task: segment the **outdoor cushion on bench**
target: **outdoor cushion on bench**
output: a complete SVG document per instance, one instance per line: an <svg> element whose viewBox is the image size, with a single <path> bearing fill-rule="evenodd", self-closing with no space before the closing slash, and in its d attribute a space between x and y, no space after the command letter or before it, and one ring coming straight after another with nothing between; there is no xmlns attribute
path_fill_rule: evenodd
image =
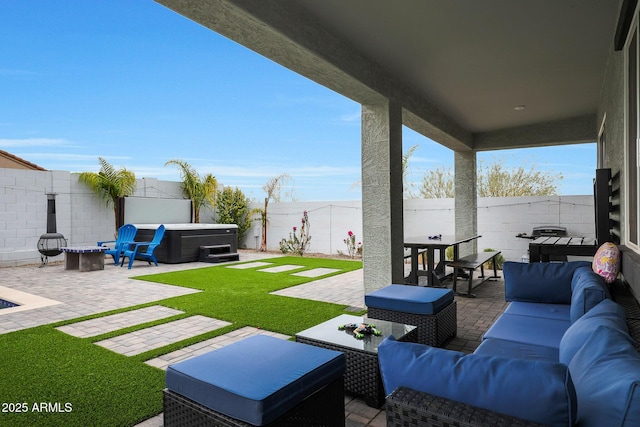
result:
<svg viewBox="0 0 640 427"><path fill-rule="evenodd" d="M572 281L574 272L577 268L585 266L590 267L590 262L577 261L562 263L527 263L507 262L503 263L503 273L505 280L505 301L518 301L540 303L571 304L571 287L566 285Z"/></svg>
<svg viewBox="0 0 640 427"><path fill-rule="evenodd" d="M497 414L503 411L491 402L472 402L475 393L482 393L498 405L509 402L513 394L522 393L522 400L512 405L519 410L508 414L548 424L587 427L615 426L628 427L640 425L640 358L634 341L628 332L637 330L637 302L622 306L611 300L609 291L601 278L589 271L589 264L580 262L523 264L507 262L503 271L507 298L511 304L483 336L483 341L473 354L463 359L476 369L459 366L454 356L422 356L407 349L402 357L399 347L411 344L396 342L391 350L397 354L389 355L385 345L379 346L379 361L385 387L397 387L387 398L387 422L392 426L419 425L425 419L427 425L522 425ZM546 391L530 387L551 372L542 373L545 369L554 370L558 365L567 367L576 393L577 413L575 418L547 420L525 416L527 410L545 412L548 408L542 403L535 403ZM522 388L514 390L510 382L515 378L501 376L508 365L514 368L513 375L528 375L541 367L540 378L529 380L521 377L516 381ZM464 372L466 382L478 375L488 386L457 382L459 372ZM552 406L565 401L565 397L559 394L553 400ZM423 358L428 360L424 365L412 362ZM436 355L443 350L427 347ZM615 297L625 299L618 289ZM511 366L510 361L520 361ZM405 372L402 364L409 366ZM531 399L527 408L527 396Z"/></svg>
<svg viewBox="0 0 640 427"><path fill-rule="evenodd" d="M566 331L561 340L559 350L559 361L568 365L579 349L584 345L587 340L599 326L604 326L609 328L618 330L624 333L628 333L629 331L626 321L624 309L612 300L604 300L591 310L571 325L571 327Z"/></svg>
<svg viewBox="0 0 640 427"><path fill-rule="evenodd" d="M559 359L559 349L546 346L502 340L503 339L484 339L474 352L474 354L480 354L488 356L497 356L522 359L557 362Z"/></svg>
<svg viewBox="0 0 640 427"><path fill-rule="evenodd" d="M576 388L578 407L577 420L578 424L590 427L611 426L632 427L640 425L640 357L629 334L617 329L599 326L575 355L568 366Z"/></svg>
<svg viewBox="0 0 640 427"><path fill-rule="evenodd" d="M571 303L570 316L572 323L574 322L602 301L611 297L605 282L601 276L593 272L590 267L578 267L574 273L571 283Z"/></svg>
<svg viewBox="0 0 640 427"><path fill-rule="evenodd" d="M550 319L554 319L566 321L570 321L570 305L561 304L534 303L515 301L509 304L503 313L526 316L539 317Z"/></svg>
<svg viewBox="0 0 640 427"><path fill-rule="evenodd" d="M484 340L489 338L521 343L525 343L544 346L558 349L563 335L572 324L568 321L528 316L524 316L509 314L502 314L496 321L487 331L484 335Z"/></svg>
<svg viewBox="0 0 640 427"><path fill-rule="evenodd" d="M266 425L281 416L318 390L342 377L346 368L346 361L343 353L303 344L266 336L255 336L170 366L166 373L166 388L199 404L235 419L255 425Z"/></svg>
<svg viewBox="0 0 640 427"><path fill-rule="evenodd" d="M572 426L576 418L576 397L574 387L566 365L557 363L469 354L411 343L399 343L389 336L378 348L382 378L387 394L401 386L486 409L546 425L559 425ZM416 374L428 371L428 376Z"/></svg>

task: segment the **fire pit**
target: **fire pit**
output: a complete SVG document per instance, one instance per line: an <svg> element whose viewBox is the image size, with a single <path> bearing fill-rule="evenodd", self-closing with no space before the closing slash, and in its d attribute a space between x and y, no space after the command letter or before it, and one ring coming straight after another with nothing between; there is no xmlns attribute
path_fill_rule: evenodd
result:
<svg viewBox="0 0 640 427"><path fill-rule="evenodd" d="M62 234L57 233L56 221L55 194L47 194L47 232L40 236L37 245L38 250L41 254L41 263L40 267L42 267L48 263L48 257L60 255L62 252L59 248L67 246L67 241Z"/></svg>

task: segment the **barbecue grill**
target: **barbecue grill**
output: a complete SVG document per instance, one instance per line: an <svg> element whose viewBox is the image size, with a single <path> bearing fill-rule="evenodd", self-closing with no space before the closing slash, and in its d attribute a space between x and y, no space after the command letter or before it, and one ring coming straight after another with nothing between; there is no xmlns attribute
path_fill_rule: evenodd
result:
<svg viewBox="0 0 640 427"><path fill-rule="evenodd" d="M516 237L534 240L540 237L547 236L554 237L558 237L567 236L567 231L566 227L557 226L551 225L546 225L544 226L540 226L534 227L530 235L526 233L519 233Z"/></svg>
<svg viewBox="0 0 640 427"><path fill-rule="evenodd" d="M518 234L516 237L534 240L540 237L562 237L567 236L567 231L566 227L550 225L543 226L534 227L530 235L523 233ZM560 262L568 261L566 255L550 255L550 261L562 261ZM524 263L529 261L529 252L522 258Z"/></svg>

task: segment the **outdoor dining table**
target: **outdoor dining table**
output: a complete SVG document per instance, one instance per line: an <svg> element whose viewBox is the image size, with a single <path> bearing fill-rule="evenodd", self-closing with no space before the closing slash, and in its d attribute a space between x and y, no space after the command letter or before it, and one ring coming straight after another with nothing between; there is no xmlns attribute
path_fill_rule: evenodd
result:
<svg viewBox="0 0 640 427"><path fill-rule="evenodd" d="M405 283L409 284L418 285L419 276L427 276L427 286L432 286L439 285L440 280L447 276L445 269L446 265L445 250L449 247L453 247L453 260L459 259L459 245L463 243L470 242L481 237L480 235L458 238L452 235L435 235L429 236L419 236L405 237L404 247L410 249L411 267L411 272L405 279ZM426 251L427 257L426 270L419 270L419 265L418 258L421 251ZM439 250L439 261L437 265L435 263L435 250Z"/></svg>

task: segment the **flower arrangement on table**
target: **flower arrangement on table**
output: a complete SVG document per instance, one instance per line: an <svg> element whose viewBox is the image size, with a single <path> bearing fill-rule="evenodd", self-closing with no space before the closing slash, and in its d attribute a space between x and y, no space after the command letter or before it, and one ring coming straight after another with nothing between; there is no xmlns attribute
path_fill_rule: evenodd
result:
<svg viewBox="0 0 640 427"><path fill-rule="evenodd" d="M341 325L337 328L340 330L351 330L356 339L363 339L366 335L370 335L379 336L383 333L377 329L374 324L360 323L349 323L344 325Z"/></svg>

